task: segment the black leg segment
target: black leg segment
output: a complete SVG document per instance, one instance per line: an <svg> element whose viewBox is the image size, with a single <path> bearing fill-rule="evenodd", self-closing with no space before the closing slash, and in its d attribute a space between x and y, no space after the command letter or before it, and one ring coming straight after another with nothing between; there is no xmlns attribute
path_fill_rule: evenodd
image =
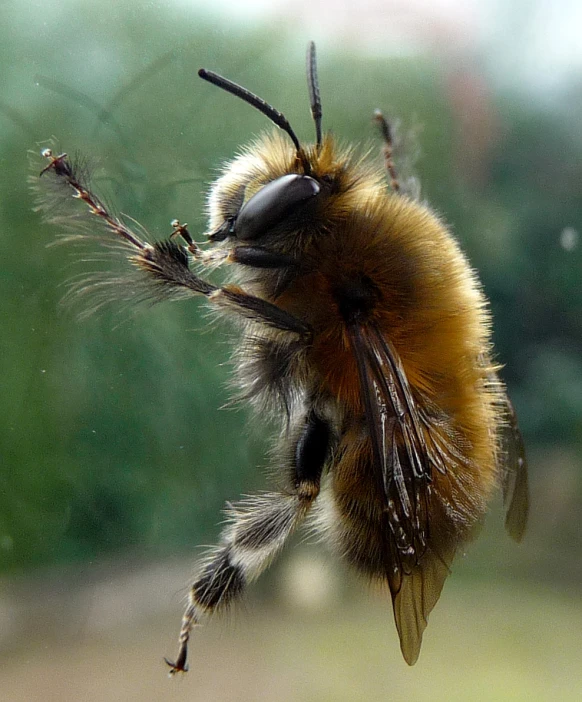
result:
<svg viewBox="0 0 582 702"><path fill-rule="evenodd" d="M306 419L305 428L296 445L294 467L295 474L294 476L295 482L298 487L304 483L314 483L319 484L323 467L328 456L330 448L331 436L329 425L316 414L312 409Z"/></svg>
<svg viewBox="0 0 582 702"><path fill-rule="evenodd" d="M261 247L247 246L238 246L233 250L229 256L229 260L249 267L269 269L282 269L296 267L298 262L292 257L281 253L270 251Z"/></svg>

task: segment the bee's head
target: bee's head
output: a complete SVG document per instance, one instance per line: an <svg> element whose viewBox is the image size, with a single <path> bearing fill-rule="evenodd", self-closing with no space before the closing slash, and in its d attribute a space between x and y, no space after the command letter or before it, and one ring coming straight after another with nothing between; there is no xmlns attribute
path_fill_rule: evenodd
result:
<svg viewBox="0 0 582 702"><path fill-rule="evenodd" d="M260 98L242 87L214 73L201 69L198 76L237 96L260 111L288 135L292 143L276 138L265 140L231 163L222 178L217 181L210 195L210 240L217 242L229 240L244 242L257 242L268 233L275 231L287 222L295 222L311 210L318 199L329 187L330 176L322 178L316 171L316 164L322 149L321 118L322 114L316 67L315 46L312 41L309 46L307 60L307 72L311 111L316 127L316 144L307 150L302 147L295 133L284 115ZM266 158L260 157L261 150Z"/></svg>

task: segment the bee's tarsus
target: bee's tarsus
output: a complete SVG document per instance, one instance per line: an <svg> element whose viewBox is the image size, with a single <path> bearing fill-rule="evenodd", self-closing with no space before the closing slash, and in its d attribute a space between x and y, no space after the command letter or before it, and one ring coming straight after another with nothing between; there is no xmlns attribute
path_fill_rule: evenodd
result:
<svg viewBox="0 0 582 702"><path fill-rule="evenodd" d="M178 219L174 219L171 223L172 229L173 229L170 235L170 239L174 237L179 236L184 240L189 247L195 244L190 233L187 228L187 223L182 224Z"/></svg>
<svg viewBox="0 0 582 702"><path fill-rule="evenodd" d="M179 651L179 656L176 662L171 662L168 658L164 657L164 662L171 668L168 672L168 676L172 677L179 673L184 673L188 672L189 668L185 663L187 652L185 646L184 649Z"/></svg>
<svg viewBox="0 0 582 702"><path fill-rule="evenodd" d="M50 161L40 173L39 177L50 171L54 173L55 177L63 179L73 190L73 197L80 199L86 204L90 213L100 218L107 226L110 232L124 240L134 247L142 251L148 246L119 219L111 214L97 196L89 188L86 182L86 177L71 162L66 152L54 157L51 147L42 150L41 155ZM48 215L47 219L52 219ZM46 206L47 202L42 204Z"/></svg>
<svg viewBox="0 0 582 702"><path fill-rule="evenodd" d="M46 148L41 151L41 156L49 160L49 163L40 171L39 177L40 177L49 170L53 169L57 175L66 175L70 174L70 167L67 161L67 154L63 153L58 156L54 156L51 148Z"/></svg>

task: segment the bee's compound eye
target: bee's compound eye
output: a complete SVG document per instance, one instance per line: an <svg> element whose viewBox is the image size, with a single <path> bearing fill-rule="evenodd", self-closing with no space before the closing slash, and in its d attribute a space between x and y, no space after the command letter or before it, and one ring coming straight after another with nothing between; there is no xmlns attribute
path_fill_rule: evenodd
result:
<svg viewBox="0 0 582 702"><path fill-rule="evenodd" d="M260 237L291 214L300 205L317 195L321 189L319 183L311 177L294 174L288 174L268 183L263 187L243 205L236 220L234 233L237 238L243 240L252 240Z"/></svg>

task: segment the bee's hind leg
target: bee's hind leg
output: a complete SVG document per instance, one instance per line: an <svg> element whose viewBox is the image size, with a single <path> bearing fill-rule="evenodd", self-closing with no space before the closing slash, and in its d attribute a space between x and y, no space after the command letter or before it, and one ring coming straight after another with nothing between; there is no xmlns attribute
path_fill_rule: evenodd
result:
<svg viewBox="0 0 582 702"><path fill-rule="evenodd" d="M282 490L248 497L227 508L227 524L222 533L220 543L202 564L197 578L190 589L189 602L183 617L179 641L179 651L175 662L167 661L171 674L186 671L187 647L191 630L204 616L224 609L242 594L247 584L257 578L282 548L286 540L303 520L319 493L321 472L329 454L330 428L312 409L300 428L290 456L291 469L288 483Z"/></svg>
<svg viewBox="0 0 582 702"><path fill-rule="evenodd" d="M385 117L381 110L377 109L374 113L374 119L378 125L382 136L383 142L382 152L386 171L390 186L394 192L399 192L401 188L400 182L396 170L393 159L393 153L394 145L391 125Z"/></svg>

